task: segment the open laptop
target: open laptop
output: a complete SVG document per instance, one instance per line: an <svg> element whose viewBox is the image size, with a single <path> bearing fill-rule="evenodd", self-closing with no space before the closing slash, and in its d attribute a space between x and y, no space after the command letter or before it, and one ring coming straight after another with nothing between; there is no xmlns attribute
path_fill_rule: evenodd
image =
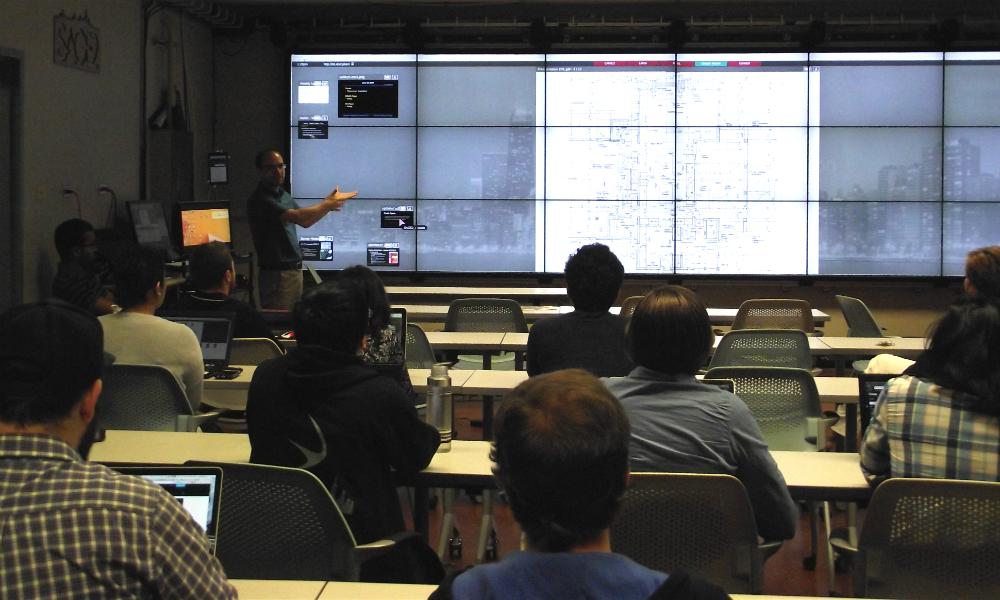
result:
<svg viewBox="0 0 1000 600"><path fill-rule="evenodd" d="M869 425L874 409L876 402L886 385L887 381L899 376L898 374L865 374L863 373L858 375L859 391L859 401L860 431L863 435Z"/></svg>
<svg viewBox="0 0 1000 600"><path fill-rule="evenodd" d="M388 373L398 372L398 370L405 368L406 352L406 328L407 324L406 309L399 307L389 307L389 327L392 333L389 339L389 346L387 351L379 353L373 365L377 371Z"/></svg>
<svg viewBox="0 0 1000 600"><path fill-rule="evenodd" d="M193 331L198 339L202 352L206 377L226 377L238 375L241 369L228 367L231 350L232 341L234 314L221 312L208 314L202 313L169 312L162 315L165 319L185 325Z"/></svg>
<svg viewBox="0 0 1000 600"><path fill-rule="evenodd" d="M222 470L218 467L200 466L114 466L115 471L125 474L140 477L160 486L178 500L203 530L209 539L211 552L215 552L221 503Z"/></svg>

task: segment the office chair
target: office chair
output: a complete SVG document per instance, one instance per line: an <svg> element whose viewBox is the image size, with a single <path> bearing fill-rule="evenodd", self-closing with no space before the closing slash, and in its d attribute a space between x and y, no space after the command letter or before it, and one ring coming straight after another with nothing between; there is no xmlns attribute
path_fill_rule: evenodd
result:
<svg viewBox="0 0 1000 600"><path fill-rule="evenodd" d="M621 307L619 315L623 318L628 319L632 316L637 306L646 296L630 296L623 301Z"/></svg>
<svg viewBox="0 0 1000 600"><path fill-rule="evenodd" d="M509 332L524 333L528 332L527 323L519 303L511 299L489 298L467 298L454 300L450 303L443 331L492 332ZM465 365L456 365L457 368L466 368L477 369L482 367L479 357L462 355L457 357ZM513 353L516 370L523 368L523 352ZM510 353L500 353L500 360L495 362L503 362Z"/></svg>
<svg viewBox="0 0 1000 600"><path fill-rule="evenodd" d="M885 598L993 599L1000 597L1000 569L996 568L996 558L1000 553L1000 483L950 480L894 478L886 481L876 488L867 511L857 548L837 537L830 541L836 549L851 556L855 595Z"/></svg>
<svg viewBox="0 0 1000 600"><path fill-rule="evenodd" d="M155 431L196 431L198 427L216 420L224 411L218 410L198 414L194 413L184 391L174 375L165 367L154 365L113 364L104 368L102 393L96 409L97 426L103 429L142 430Z"/></svg>
<svg viewBox="0 0 1000 600"><path fill-rule="evenodd" d="M793 299L751 299L743 302L737 312L731 329L735 330L746 329L796 329L810 334L815 331L811 305L808 301Z"/></svg>
<svg viewBox="0 0 1000 600"><path fill-rule="evenodd" d="M834 295L840 307L848 327L848 337L885 337L884 330L877 323L874 317L864 302L856 298L840 295Z"/></svg>
<svg viewBox="0 0 1000 600"><path fill-rule="evenodd" d="M285 351L273 340L269 338L232 338L229 363L235 365L258 365L267 360L283 356Z"/></svg>
<svg viewBox="0 0 1000 600"><path fill-rule="evenodd" d="M709 368L728 366L768 366L796 368L809 370L812 366L812 357L810 351L808 338L803 331L789 329L744 329L728 331L722 338L710 361Z"/></svg>
<svg viewBox="0 0 1000 600"><path fill-rule="evenodd" d="M819 396L813 376L808 370L793 368L771 367L732 366L711 368L706 374L705 378L730 379L734 381L735 392L747 405L759 426L763 437L770 450L818 451L823 449L829 428L837 421L836 417L827 417L821 412ZM811 554L802 561L808 570L815 567L819 534L817 521L819 506L810 502Z"/></svg>
<svg viewBox="0 0 1000 600"><path fill-rule="evenodd" d="M666 572L681 569L719 585L731 593L761 593L763 550L758 547L756 526L750 502L742 482L729 474L632 473L630 485L611 527L612 549L649 568ZM781 542L767 543L763 551L776 550Z"/></svg>
<svg viewBox="0 0 1000 600"><path fill-rule="evenodd" d="M433 349L424 331L419 325L412 323L407 323L406 328L406 347L405 351L406 355L406 368L413 368L430 369L436 361Z"/></svg>
<svg viewBox="0 0 1000 600"><path fill-rule="evenodd" d="M185 464L219 466L223 471L222 489L216 553L229 578L359 581L362 564L369 559L387 554L405 540L418 534L408 533L358 546L349 526L336 502L322 482L310 472L300 469L266 465L190 461Z"/></svg>

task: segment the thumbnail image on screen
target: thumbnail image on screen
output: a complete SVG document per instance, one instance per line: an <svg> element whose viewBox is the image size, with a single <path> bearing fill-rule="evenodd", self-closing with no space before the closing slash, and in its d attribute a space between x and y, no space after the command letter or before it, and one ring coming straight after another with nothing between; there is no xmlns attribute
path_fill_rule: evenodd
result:
<svg viewBox="0 0 1000 600"><path fill-rule="evenodd" d="M332 269L357 264L401 271L558 273L578 246L599 241L612 247L630 274L655 274L940 276L961 273L961 259L972 247L1000 243L1000 85L1000 52L932 52L744 53L720 54L296 54L291 56L291 189L303 207L319 201L335 186L360 192L344 209L308 229L308 236L330 236L330 251L309 249L304 259Z"/></svg>

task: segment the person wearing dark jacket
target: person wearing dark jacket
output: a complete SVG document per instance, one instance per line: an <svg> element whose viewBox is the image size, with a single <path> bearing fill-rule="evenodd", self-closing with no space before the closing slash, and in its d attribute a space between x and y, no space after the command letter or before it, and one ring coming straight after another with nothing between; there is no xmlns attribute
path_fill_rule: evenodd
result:
<svg viewBox="0 0 1000 600"><path fill-rule="evenodd" d="M272 332L260 313L247 303L232 297L231 293L236 283L235 266L229 249L220 242L210 242L196 247L192 252L189 263L189 281L193 290L181 294L172 308L185 311L226 312L234 314L233 337L240 338L273 338Z"/></svg>
<svg viewBox="0 0 1000 600"><path fill-rule="evenodd" d="M427 466L441 442L437 429L420 421L413 404L397 383L381 375L362 362L368 322L367 307L359 287L349 282L330 282L309 290L295 307L292 320L300 344L287 355L258 365L248 393L247 416L252 462L302 468L312 471L328 486L348 520L358 543L367 543L406 528L395 487L397 480L411 476Z"/></svg>

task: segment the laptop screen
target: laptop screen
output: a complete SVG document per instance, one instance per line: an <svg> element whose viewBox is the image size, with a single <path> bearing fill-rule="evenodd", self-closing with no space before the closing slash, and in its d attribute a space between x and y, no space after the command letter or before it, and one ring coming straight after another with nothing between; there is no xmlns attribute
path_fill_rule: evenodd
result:
<svg viewBox="0 0 1000 600"><path fill-rule="evenodd" d="M389 319L387 335L381 342L379 350L374 357L374 367L384 366L399 367L405 363L406 317L406 312L404 308L392 307L389 310Z"/></svg>
<svg viewBox="0 0 1000 600"><path fill-rule="evenodd" d="M861 374L858 376L859 388L859 400L860 430L862 435L867 428L872 416L876 402L889 380L899 376L895 374Z"/></svg>
<svg viewBox="0 0 1000 600"><path fill-rule="evenodd" d="M166 467L135 466L114 468L121 473L140 477L160 486L177 500L205 532L210 541L214 553L220 507L222 475L221 469L217 467L194 467L188 466Z"/></svg>
<svg viewBox="0 0 1000 600"><path fill-rule="evenodd" d="M228 366L231 347L233 322L233 317L226 314L218 314L211 316L176 314L164 314L165 319L185 325L193 331L198 339L201 347L205 368L210 371L222 369Z"/></svg>

